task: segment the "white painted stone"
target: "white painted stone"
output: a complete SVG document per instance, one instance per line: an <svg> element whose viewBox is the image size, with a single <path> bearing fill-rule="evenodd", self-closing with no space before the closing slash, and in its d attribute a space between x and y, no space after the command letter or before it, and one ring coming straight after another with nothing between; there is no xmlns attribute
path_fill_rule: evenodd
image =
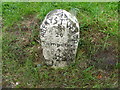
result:
<svg viewBox="0 0 120 90"><path fill-rule="evenodd" d="M40 27L40 34L41 44L43 51L43 55L45 59L45 63L48 65L50 65L55 68L58 67L63 67L67 65L72 61L75 59L77 49L79 40L79 24L75 16L64 10L58 9L57 9L48 13L42 23Z"/></svg>

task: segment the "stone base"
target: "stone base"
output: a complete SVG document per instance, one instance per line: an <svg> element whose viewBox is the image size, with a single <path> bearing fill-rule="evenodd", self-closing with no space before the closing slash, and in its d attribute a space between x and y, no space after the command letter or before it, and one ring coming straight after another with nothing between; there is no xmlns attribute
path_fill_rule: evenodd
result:
<svg viewBox="0 0 120 90"><path fill-rule="evenodd" d="M62 68L68 66L68 65L67 61L53 61L55 62L51 61L46 61L46 63L45 61L46 65L51 66L51 68Z"/></svg>

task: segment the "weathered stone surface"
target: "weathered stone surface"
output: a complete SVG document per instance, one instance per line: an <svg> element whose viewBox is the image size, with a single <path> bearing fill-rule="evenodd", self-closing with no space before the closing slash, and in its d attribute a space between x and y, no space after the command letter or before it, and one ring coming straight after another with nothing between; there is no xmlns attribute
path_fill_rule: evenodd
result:
<svg viewBox="0 0 120 90"><path fill-rule="evenodd" d="M75 59L75 57L78 45L79 39L79 25L77 20L75 16L74 16L68 12L64 10L58 9L55 10L50 12L49 12L42 23L40 27L40 35L41 43L43 50L43 55L46 61L44 62L48 65L51 65L53 67L63 67L69 64L71 64L69 63Z"/></svg>

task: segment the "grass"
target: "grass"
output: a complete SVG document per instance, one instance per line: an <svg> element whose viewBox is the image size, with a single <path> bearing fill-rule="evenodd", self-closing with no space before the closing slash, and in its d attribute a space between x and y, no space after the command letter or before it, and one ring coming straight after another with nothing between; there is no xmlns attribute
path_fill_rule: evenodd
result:
<svg viewBox="0 0 120 90"><path fill-rule="evenodd" d="M3 31L2 40L2 45L3 75L3 87L16 88L73 88L118 88L118 69L120 65L117 61L118 55L118 36L119 38L118 31L118 2L106 3L99 3L93 2L95 3L70 2L61 3L55 2L23 2L11 2L7 3L3 2L2 5L3 28L2 33ZM78 47L78 51L76 57L76 62L67 67L63 69L57 69L55 70L45 65L44 66L43 58L41 52L41 47L39 41L39 27L45 16L48 12L55 9L64 9L68 11L74 8L77 12L77 18L79 22L80 26L80 42Z"/></svg>

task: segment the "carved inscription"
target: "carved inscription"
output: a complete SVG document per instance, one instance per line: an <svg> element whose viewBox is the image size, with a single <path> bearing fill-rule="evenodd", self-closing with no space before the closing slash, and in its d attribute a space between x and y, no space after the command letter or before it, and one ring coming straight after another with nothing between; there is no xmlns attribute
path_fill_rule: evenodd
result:
<svg viewBox="0 0 120 90"><path fill-rule="evenodd" d="M74 60L78 44L79 40L79 25L76 18L74 17L76 16L73 16L68 12L64 10L59 9L52 11L49 13L48 13L40 27L40 35L41 43L43 50L43 54L46 61L46 64L50 65L54 67L63 67L67 65L67 64L71 62L70 61Z"/></svg>

